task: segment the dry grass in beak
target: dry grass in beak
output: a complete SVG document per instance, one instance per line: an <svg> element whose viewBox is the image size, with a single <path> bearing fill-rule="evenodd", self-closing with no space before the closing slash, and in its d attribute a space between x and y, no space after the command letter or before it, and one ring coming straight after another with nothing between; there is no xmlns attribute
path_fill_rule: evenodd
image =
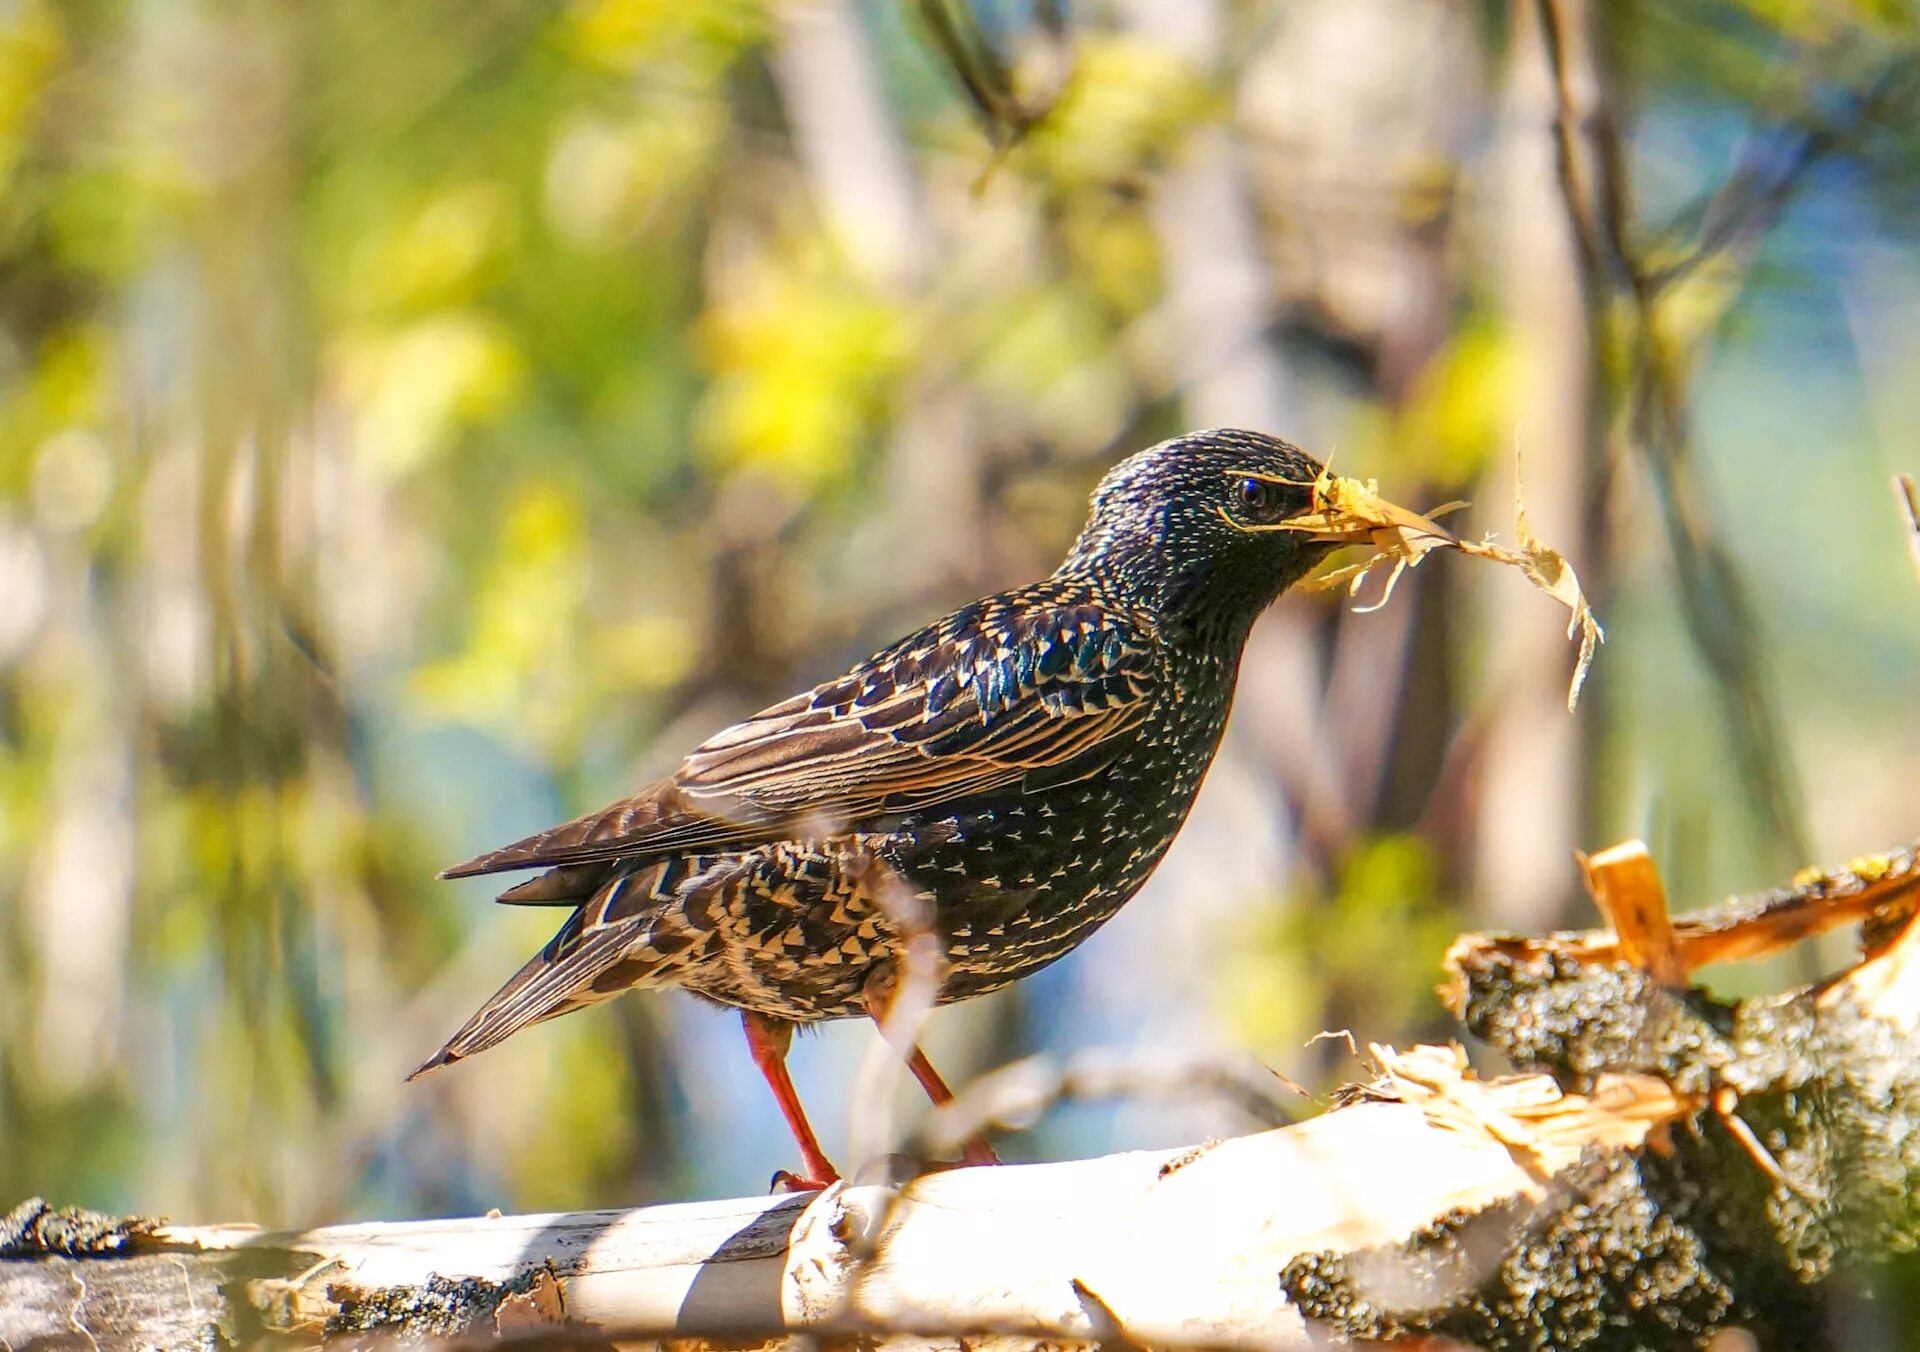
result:
<svg viewBox="0 0 1920 1352"><path fill-rule="evenodd" d="M1435 550L1448 548L1520 569L1533 585L1569 609L1568 638L1579 637L1579 653L1569 687L1567 705L1573 711L1598 644L1604 641L1604 632L1582 592L1574 569L1560 553L1537 538L1529 526L1516 477L1516 536L1519 547L1514 550L1489 541L1476 542L1459 539L1431 519L1380 498L1375 482L1341 477L1324 470L1313 484L1310 510L1269 527L1242 527L1246 529L1280 529L1304 532L1323 542L1369 544L1377 552L1363 561L1316 576L1307 585L1322 589L1344 584L1355 597L1366 576L1383 567L1391 568L1378 600L1355 609L1368 612L1386 605L1401 574Z"/></svg>

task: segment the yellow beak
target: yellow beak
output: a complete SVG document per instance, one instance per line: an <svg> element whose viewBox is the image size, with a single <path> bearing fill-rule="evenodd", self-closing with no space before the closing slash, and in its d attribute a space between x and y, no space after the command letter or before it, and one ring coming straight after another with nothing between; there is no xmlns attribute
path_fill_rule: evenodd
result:
<svg viewBox="0 0 1920 1352"><path fill-rule="evenodd" d="M1290 524L1309 532L1309 539L1321 543L1350 544L1371 542L1376 531L1396 530L1449 542L1456 540L1450 532L1429 518L1375 496L1368 502L1363 516L1331 512L1314 513L1298 517Z"/></svg>

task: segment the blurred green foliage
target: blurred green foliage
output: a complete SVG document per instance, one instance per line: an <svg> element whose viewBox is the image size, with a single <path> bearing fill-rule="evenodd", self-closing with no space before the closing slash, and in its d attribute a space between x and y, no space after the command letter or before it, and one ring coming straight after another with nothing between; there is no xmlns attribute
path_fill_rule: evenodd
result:
<svg viewBox="0 0 1920 1352"><path fill-rule="evenodd" d="M1195 43L1175 0L1045 33L1032 5L965 5L1034 117L1017 135L986 124L906 6L653 0L372 7L341 0L19 0L0 8L0 1194L270 1222L465 1208L587 1205L756 1186L786 1149L726 1021L669 1000L634 1000L518 1038L479 1068L409 1088L398 1081L552 923L430 879L440 865L626 791L705 733L949 605L1050 568L1107 464L1222 407L1208 383L1251 353L1278 373L1291 435L1414 498L1479 497L1505 529L1515 445L1535 454L1515 397L1549 375L1505 248L1507 143L1548 132L1503 109L1517 24L1437 2L1194 5L1218 31ZM1181 1028L1302 1070L1301 1042L1325 1027L1383 1040L1446 1032L1431 994L1439 951L1474 916L1477 828L1475 758L1515 703L1489 634L1556 620L1429 567L1387 615L1353 618L1325 599L1292 601L1251 658L1241 716L1211 795L1245 877L1190 856L1082 956L959 1027L966 1061ZM1875 484L1906 415L1920 271L1899 210L1915 185L1912 125L1857 126L1768 239L1760 271L1712 258L1664 296L1657 323L1697 391L1698 457L1777 644L1820 842L1843 855L1911 830L1912 665L1920 639ZM1619 398L1634 365L1632 324L1596 295L1595 445L1567 515L1603 521L1582 558L1612 633L1565 777L1583 793L1582 843L1652 831L1683 898L1772 881L1687 644ZM1738 147L1809 115L1845 121L1857 86L1909 56L1909 6L1641 0L1592 8L1644 195L1635 238L1677 253ZM1244 213L1249 257L1224 257L1167 198L1196 166L1227 189L1199 226ZM1258 332L1211 333L1207 289L1220 276L1260 278ZM852 1042L827 1035L801 1076L833 1136ZM1318 706L1287 705L1281 659L1309 648ZM1788 509L1807 484L1849 530L1811 529Z"/></svg>
<svg viewBox="0 0 1920 1352"><path fill-rule="evenodd" d="M1382 833L1357 844L1324 888L1310 883L1286 905L1268 912L1243 946L1228 955L1222 971L1222 990L1233 1020L1257 1046L1274 1050L1303 1046L1320 1034L1380 1028L1402 1030L1397 1036L1438 1040L1449 1035L1432 995L1443 954L1460 929L1460 911L1446 896L1438 861L1430 845L1412 836ZM1333 1073L1353 1075L1354 1063L1345 1059Z"/></svg>

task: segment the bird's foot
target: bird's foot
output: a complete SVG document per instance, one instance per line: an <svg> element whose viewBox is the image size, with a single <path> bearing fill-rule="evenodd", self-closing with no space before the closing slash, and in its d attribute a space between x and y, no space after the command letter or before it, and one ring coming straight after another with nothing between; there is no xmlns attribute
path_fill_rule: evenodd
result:
<svg viewBox="0 0 1920 1352"><path fill-rule="evenodd" d="M968 1141L963 1150L963 1161L966 1166L989 1165L1000 1165L1002 1161L988 1141L983 1136L975 1136Z"/></svg>
<svg viewBox="0 0 1920 1352"><path fill-rule="evenodd" d="M769 1193L805 1193L822 1191L839 1181L837 1176L829 1171L824 1179L804 1177L791 1171L782 1169L775 1172L772 1176Z"/></svg>
<svg viewBox="0 0 1920 1352"><path fill-rule="evenodd" d="M968 1141L963 1148L961 1160L923 1161L919 1166L924 1173L943 1172L957 1169L981 1166L997 1166L1004 1163L983 1137L975 1137Z"/></svg>

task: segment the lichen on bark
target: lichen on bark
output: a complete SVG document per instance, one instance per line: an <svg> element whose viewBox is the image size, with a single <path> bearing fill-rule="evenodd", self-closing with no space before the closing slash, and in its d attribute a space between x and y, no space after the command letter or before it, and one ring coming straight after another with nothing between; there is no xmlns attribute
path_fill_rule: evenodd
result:
<svg viewBox="0 0 1920 1352"><path fill-rule="evenodd" d="M1875 1263L1920 1246L1920 1008L1912 1008L1912 889L1848 918L1861 923L1863 963L1843 975L1788 993L1727 1002L1697 988L1659 983L1601 934L1537 940L1475 937L1455 945L1450 999L1468 1029L1524 1071L1549 1073L1569 1093L1589 1093L1605 1074L1653 1075L1686 1107L1632 1149L1590 1150L1527 1197L1445 1217L1400 1242L1358 1252L1302 1254L1280 1272L1280 1286L1306 1315L1351 1338L1445 1335L1490 1350L1697 1347L1721 1329L1746 1328L1766 1347L1819 1346L1840 1301L1872 1287ZM1824 927L1816 907L1860 895L1857 878L1816 875L1780 893L1692 921L1679 943L1738 943L1741 926L1767 926L1771 948ZM1911 851L1897 861L1913 873Z"/></svg>

